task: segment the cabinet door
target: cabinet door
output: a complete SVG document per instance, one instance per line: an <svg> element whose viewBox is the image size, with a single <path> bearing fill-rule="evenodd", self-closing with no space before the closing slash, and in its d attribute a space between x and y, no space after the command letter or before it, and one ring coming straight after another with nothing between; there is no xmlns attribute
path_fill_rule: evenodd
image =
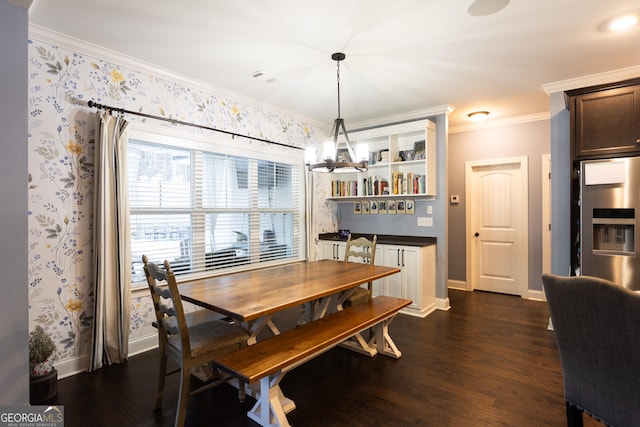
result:
<svg viewBox="0 0 640 427"><path fill-rule="evenodd" d="M324 241L320 241L320 259L330 259L343 261L345 252L346 243L344 242Z"/></svg>
<svg viewBox="0 0 640 427"><path fill-rule="evenodd" d="M401 298L403 297L402 284L402 278L403 272L391 275L383 279L383 294L389 296ZM383 245L383 265L391 267L398 267L402 268L402 246L390 245Z"/></svg>
<svg viewBox="0 0 640 427"><path fill-rule="evenodd" d="M573 123L572 129L576 156L605 156L635 152L640 152L640 86L636 85L602 90L573 96L570 105L573 109L571 116Z"/></svg>
<svg viewBox="0 0 640 427"><path fill-rule="evenodd" d="M402 247L401 253L401 258L402 270L401 275L402 297L411 300L412 304L408 308L419 308L421 303L420 298L421 298L420 291L422 285L420 255L420 248L412 247Z"/></svg>

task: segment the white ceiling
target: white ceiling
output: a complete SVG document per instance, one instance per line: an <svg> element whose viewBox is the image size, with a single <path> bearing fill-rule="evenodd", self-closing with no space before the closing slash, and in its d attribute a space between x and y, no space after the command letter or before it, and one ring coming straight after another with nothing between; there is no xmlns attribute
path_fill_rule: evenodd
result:
<svg viewBox="0 0 640 427"><path fill-rule="evenodd" d="M348 130L351 123L448 104L456 109L450 117L452 126L467 124L467 113L479 109L492 111L491 120L503 119L549 111L549 98L542 85L640 65L640 24L624 34L603 31L603 23L619 13L640 11L639 0L512 0L502 11L486 16L472 16L466 12L473 0L154 0L35 0L30 9L30 22L110 49L209 84L228 93L244 95L329 126L337 114L336 64L331 58L332 53L342 51L347 57L341 64L341 111ZM256 70L265 74L262 78L250 77ZM480 0L489 4L501 0Z"/></svg>

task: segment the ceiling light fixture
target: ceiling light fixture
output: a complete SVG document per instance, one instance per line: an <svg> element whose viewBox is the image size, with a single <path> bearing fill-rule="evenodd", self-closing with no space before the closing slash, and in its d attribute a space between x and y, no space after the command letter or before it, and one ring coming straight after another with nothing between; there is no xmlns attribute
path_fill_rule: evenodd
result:
<svg viewBox="0 0 640 427"><path fill-rule="evenodd" d="M496 13L502 10L509 4L509 0L476 0L468 7L467 12L470 16L481 17L488 16Z"/></svg>
<svg viewBox="0 0 640 427"><path fill-rule="evenodd" d="M477 111L475 112L469 113L468 116L472 121L477 122L481 122L487 119L490 113L487 111Z"/></svg>
<svg viewBox="0 0 640 427"><path fill-rule="evenodd" d="M638 18L633 15L626 15L612 20L609 24L609 29L613 31L623 31L628 29L632 27L638 23Z"/></svg>
<svg viewBox="0 0 640 427"><path fill-rule="evenodd" d="M317 153L315 147L307 147L305 155L305 163L310 171L319 172L357 172L367 170L368 166L368 145L364 143L358 144L356 152L352 149L343 120L341 117L340 104L340 62L346 58L345 54L340 52L332 54L331 58L337 63L337 93L338 117L335 119L331 133L333 140L324 142L322 156L318 162ZM344 143L338 143L338 138L341 131L345 141ZM338 152L340 155L338 159Z"/></svg>

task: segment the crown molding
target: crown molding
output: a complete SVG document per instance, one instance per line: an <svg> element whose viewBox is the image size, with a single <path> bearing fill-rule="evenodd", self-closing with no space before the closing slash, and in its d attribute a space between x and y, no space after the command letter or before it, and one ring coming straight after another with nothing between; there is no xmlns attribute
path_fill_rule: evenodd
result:
<svg viewBox="0 0 640 427"><path fill-rule="evenodd" d="M5 3L12 4L12 5L26 9L30 8L33 2L33 0L4 0Z"/></svg>
<svg viewBox="0 0 640 427"><path fill-rule="evenodd" d="M350 131L354 131L384 126L391 124L407 122L425 119L429 117L444 114L449 115L456 109L452 106L447 104L442 105L388 116L362 121L350 123Z"/></svg>
<svg viewBox="0 0 640 427"><path fill-rule="evenodd" d="M551 116L549 112L541 112L532 114L494 120L489 120L484 122L465 125L453 126L449 126L449 134L496 127L500 127L517 124L527 123L531 122L549 120Z"/></svg>
<svg viewBox="0 0 640 427"><path fill-rule="evenodd" d="M235 93L191 77L183 75L162 67L92 43L47 28L30 22L29 27L29 38L34 39L75 51L82 54L124 66L133 70L172 81L193 88L213 93L218 96L225 97L232 100L263 108L269 111L291 117L322 129L330 129L328 124L278 107L241 94Z"/></svg>
<svg viewBox="0 0 640 427"><path fill-rule="evenodd" d="M621 69L580 77L555 82L542 85L543 90L548 94L567 91L568 90L576 89L604 84L616 82L630 79L640 77L640 65Z"/></svg>

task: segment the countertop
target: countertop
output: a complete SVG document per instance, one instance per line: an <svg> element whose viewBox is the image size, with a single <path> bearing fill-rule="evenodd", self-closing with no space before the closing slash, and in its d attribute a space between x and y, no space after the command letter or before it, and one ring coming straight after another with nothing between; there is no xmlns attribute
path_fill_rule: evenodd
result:
<svg viewBox="0 0 640 427"><path fill-rule="evenodd" d="M433 237L405 236L397 235L379 235L377 237L377 243L380 244L414 246L427 246L437 244L437 239ZM322 233L318 235L319 240L342 242L346 242L347 237L342 237L337 233ZM365 237L371 240L373 238L373 234L351 233L353 239L360 237Z"/></svg>

